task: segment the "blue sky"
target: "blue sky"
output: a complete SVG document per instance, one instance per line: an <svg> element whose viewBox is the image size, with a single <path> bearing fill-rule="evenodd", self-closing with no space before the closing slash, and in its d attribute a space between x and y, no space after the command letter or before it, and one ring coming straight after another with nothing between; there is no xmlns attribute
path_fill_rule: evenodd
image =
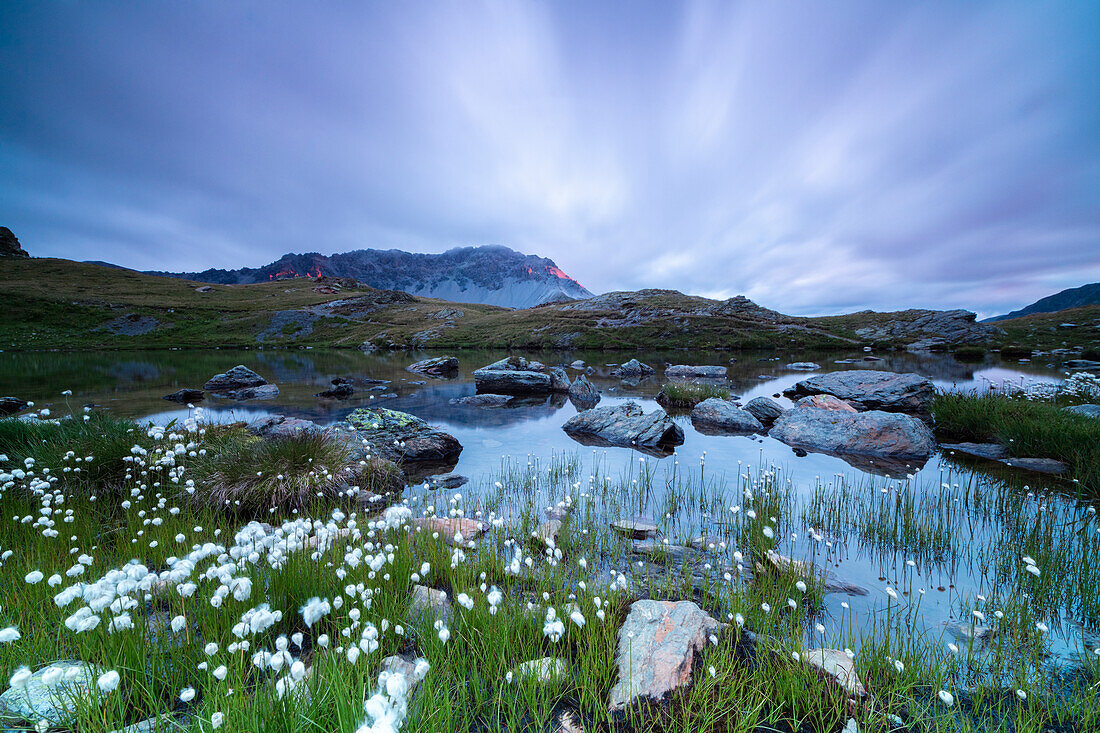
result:
<svg viewBox="0 0 1100 733"><path fill-rule="evenodd" d="M965 307L989 316L1100 275L1100 2L855 2L646 3L635 2L395 3L185 2L11 2L0 3L0 218L34 255L106 260L141 269L189 270L264 264L291 250L329 253L367 247L436 252L460 245L498 244L549 257L593 291L663 287L716 297L744 294L766 306L796 314L913 307Z"/></svg>

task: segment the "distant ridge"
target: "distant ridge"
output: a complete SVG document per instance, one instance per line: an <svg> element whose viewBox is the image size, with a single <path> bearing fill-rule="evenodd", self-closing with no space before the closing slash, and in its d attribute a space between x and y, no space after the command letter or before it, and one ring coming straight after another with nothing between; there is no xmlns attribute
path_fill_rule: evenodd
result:
<svg viewBox="0 0 1100 733"><path fill-rule="evenodd" d="M551 259L520 253L503 246L457 247L441 254L420 254L395 250L358 250L326 256L318 253L288 254L263 267L231 270L215 269L189 273L151 272L146 274L187 279L215 284L249 284L288 278L329 276L355 279L378 289L401 290L415 295L465 303L478 303L515 308L525 308L552 302L592 297L591 293L559 268Z"/></svg>
<svg viewBox="0 0 1100 733"><path fill-rule="evenodd" d="M1094 283L1067 289L1041 299L1021 309L1002 315L986 318L983 322L996 322L1039 313L1053 313L1068 309L1091 305L1100 304L1100 283Z"/></svg>

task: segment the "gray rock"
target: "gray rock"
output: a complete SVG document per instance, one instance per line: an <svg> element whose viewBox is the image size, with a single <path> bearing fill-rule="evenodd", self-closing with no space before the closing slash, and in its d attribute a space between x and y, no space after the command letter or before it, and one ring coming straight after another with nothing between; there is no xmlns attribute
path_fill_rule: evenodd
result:
<svg viewBox="0 0 1100 733"><path fill-rule="evenodd" d="M858 698L866 697L867 692L856 672L854 661L847 656L843 651L832 649L810 649L803 652L801 656L803 661L834 680L842 686L848 694Z"/></svg>
<svg viewBox="0 0 1100 733"><path fill-rule="evenodd" d="M718 622L691 601L672 602L668 601L642 600L635 602L618 633L617 658L620 678L610 692L609 709L619 713L639 699L660 700L670 693L690 683L694 665L710 636L719 630Z"/></svg>
<svg viewBox="0 0 1100 733"><path fill-rule="evenodd" d="M204 389L215 392L227 392L250 387L256 387L268 384L267 380L252 370L242 365L238 365L224 373L217 374L205 383Z"/></svg>
<svg viewBox="0 0 1100 733"><path fill-rule="evenodd" d="M446 473L428 477L429 483L435 488L454 489L462 486L469 482L469 478L460 474L452 473Z"/></svg>
<svg viewBox="0 0 1100 733"><path fill-rule="evenodd" d="M250 427L253 432L261 437L272 439L295 437L301 432L316 433L324 432L322 428L315 423L304 419L281 416L273 416L261 420Z"/></svg>
<svg viewBox="0 0 1100 733"><path fill-rule="evenodd" d="M1096 419L1100 419L1100 405L1094 404L1082 404L1064 408L1065 411L1074 414Z"/></svg>
<svg viewBox="0 0 1100 733"><path fill-rule="evenodd" d="M266 384L254 387L249 387L225 393L215 393L215 396L224 397L237 400L272 399L280 394L279 386L272 384Z"/></svg>
<svg viewBox="0 0 1100 733"><path fill-rule="evenodd" d="M1021 458L1011 457L1009 458L998 459L1003 463L1011 467L1038 473L1054 475L1061 475L1066 474L1069 470L1069 465L1054 459L1044 458Z"/></svg>
<svg viewBox="0 0 1100 733"><path fill-rule="evenodd" d="M771 424L775 420L785 411L783 407L770 397L762 396L751 399L746 405L744 409L751 414L763 425Z"/></svg>
<svg viewBox="0 0 1100 733"><path fill-rule="evenodd" d="M574 360L570 365L571 368L578 370L584 370L586 367L586 363L582 360Z"/></svg>
<svg viewBox="0 0 1100 733"><path fill-rule="evenodd" d="M611 371L611 375L623 378L640 378L654 374L655 370L650 366L632 358L631 360L620 365Z"/></svg>
<svg viewBox="0 0 1100 733"><path fill-rule="evenodd" d="M333 386L329 389L323 391L314 395L316 396L328 399L347 399L354 395L355 389L351 383L341 380L333 380Z"/></svg>
<svg viewBox="0 0 1100 733"><path fill-rule="evenodd" d="M650 521L638 518L633 519L617 520L610 525L612 529L628 537L635 539L642 539L656 536L658 527Z"/></svg>
<svg viewBox="0 0 1100 733"><path fill-rule="evenodd" d="M833 454L926 460L934 454L937 446L932 432L924 422L908 415L879 411L859 412L855 413L811 407L802 407L784 413L774 424L768 435L793 447Z"/></svg>
<svg viewBox="0 0 1100 733"><path fill-rule="evenodd" d="M1073 359L1065 362L1063 365L1068 368L1085 370L1086 371L1093 371L1100 370L1100 362L1083 359Z"/></svg>
<svg viewBox="0 0 1100 733"><path fill-rule="evenodd" d="M186 731L188 726L177 720L169 716L161 716L150 718L114 731L111 733L168 733L176 731Z"/></svg>
<svg viewBox="0 0 1100 733"><path fill-rule="evenodd" d="M960 443L958 444L945 444L941 445L941 449L947 451L952 451L972 456L994 460L998 460L1007 457L1008 453L1004 446L997 444Z"/></svg>
<svg viewBox="0 0 1100 733"><path fill-rule="evenodd" d="M478 394L450 400L450 404L480 407L499 407L505 405L513 399L513 395L487 394Z"/></svg>
<svg viewBox="0 0 1100 733"><path fill-rule="evenodd" d="M530 361L520 356L512 356L476 370L473 374L478 392L511 394L567 392L569 388L569 380L565 370L559 367L548 367L536 361Z"/></svg>
<svg viewBox="0 0 1100 733"><path fill-rule="evenodd" d="M961 310L940 311L913 309L903 313L904 317L893 318L877 324L856 329L855 333L862 338L873 341L885 341L909 343L921 338L936 339L946 344L977 343L1003 333L998 327L976 322L976 315L972 312Z"/></svg>
<svg viewBox="0 0 1100 733"><path fill-rule="evenodd" d="M933 384L928 378L915 374L907 374L870 370L846 370L812 377L801 381L785 392L792 396L824 394L831 395L848 402L860 410L876 410L924 415L928 415L933 392Z"/></svg>
<svg viewBox="0 0 1100 733"><path fill-rule="evenodd" d="M599 392L583 373L570 385L568 393L571 401L581 409L585 409L593 407L600 401L601 397Z"/></svg>
<svg viewBox="0 0 1100 733"><path fill-rule="evenodd" d="M407 413L381 408L361 408L352 412L338 427L354 437L349 443L358 453L363 451L362 441L366 441L367 452L402 465L419 463L436 464L448 464L452 467L462 450L461 444L451 435L433 427L423 420Z"/></svg>
<svg viewBox="0 0 1100 733"><path fill-rule="evenodd" d="M204 399L204 391L196 389L184 388L163 397L163 399L176 402L183 404L199 402ZM0 414L2 414L2 408L0 408Z"/></svg>
<svg viewBox="0 0 1100 733"><path fill-rule="evenodd" d="M787 368L792 370L811 371L819 370L822 368L819 364L812 362L797 362L786 364Z"/></svg>
<svg viewBox="0 0 1100 733"><path fill-rule="evenodd" d="M571 418L563 425L563 429L573 438L585 444L632 447L653 452L667 452L684 442L683 430L661 409L646 414L641 407L632 401L611 407L595 408L583 412Z"/></svg>
<svg viewBox="0 0 1100 733"><path fill-rule="evenodd" d="M29 406L29 402L13 397L0 397L0 417L16 414L24 410Z"/></svg>
<svg viewBox="0 0 1100 733"><path fill-rule="evenodd" d="M456 357L450 356L436 357L418 361L407 367L407 371L441 377L453 376L458 371L459 365L459 361Z"/></svg>
<svg viewBox="0 0 1100 733"><path fill-rule="evenodd" d="M61 727L75 714L77 707L101 699L96 684L99 676L104 674L107 670L77 661L57 661L34 672L25 688L20 690L10 688L0 695L0 720L9 719L24 720L32 724L44 719L56 727ZM48 687L41 678L50 669L61 669L63 678L55 687Z"/></svg>
<svg viewBox="0 0 1100 733"><path fill-rule="evenodd" d="M0 258L6 257L24 259L29 258L29 253L23 250L18 240L12 231L6 227L0 226Z"/></svg>
<svg viewBox="0 0 1100 733"><path fill-rule="evenodd" d="M764 428L760 421L749 412L726 400L718 398L709 398L697 404L692 410L691 417L692 423L702 432L743 433L763 432Z"/></svg>
<svg viewBox="0 0 1100 733"><path fill-rule="evenodd" d="M451 616L451 603L445 592L422 585L414 585L410 612L413 617L427 615L439 620L445 620Z"/></svg>
<svg viewBox="0 0 1100 733"><path fill-rule="evenodd" d="M540 524L534 532L536 539L547 545L552 547L557 545L557 539L563 525L563 522L559 519L548 519Z"/></svg>
<svg viewBox="0 0 1100 733"><path fill-rule="evenodd" d="M665 377L672 379L688 379L692 378L713 379L725 379L728 373L726 366L704 366L682 365L673 365L665 369Z"/></svg>

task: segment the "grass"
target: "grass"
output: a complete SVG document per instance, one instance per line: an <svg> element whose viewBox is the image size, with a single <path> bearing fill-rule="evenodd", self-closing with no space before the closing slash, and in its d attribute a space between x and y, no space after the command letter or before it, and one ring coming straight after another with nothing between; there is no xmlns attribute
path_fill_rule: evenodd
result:
<svg viewBox="0 0 1100 733"><path fill-rule="evenodd" d="M990 391L982 393L936 392L932 407L937 434L943 442L963 442L996 443L1006 446L1012 456L1051 458L1064 462L1071 467L1073 477L1086 492L1100 492L1100 420L1065 412L1062 407L1081 401L1061 398L1050 400L1029 398L1022 394Z"/></svg>
<svg viewBox="0 0 1100 733"><path fill-rule="evenodd" d="M0 463L0 629L18 627L20 639L0 645L0 679L63 657L87 660L123 676L118 692L95 693L63 723L70 730L111 730L156 714L172 714L182 731L209 731L215 715L225 715L225 730L277 731L355 730L369 720L363 702L380 691L382 659L401 652L423 657L431 667L410 702L402 731L543 730L559 711L570 710L596 731L838 731L853 716L863 731L893 731L895 715L909 728L941 732L1040 731L1064 723L1086 731L1100 726L1100 657L1084 650L1077 674L1053 675L1045 661L1048 643L1036 624L1068 619L1092 628L1100 622L1100 531L1090 505L981 478L942 474L940 483L831 477L803 491L777 466L747 467L729 480L698 467L641 458L612 471L598 450L588 462L576 454L504 459L493 475L477 477L464 492L417 492L383 515L358 512L317 485L353 467L328 443L258 441L237 426L215 428L192 421L155 430L96 412L57 422L0 420L6 462ZM608 693L617 680L618 628L639 598L693 600L728 627L702 649L690 683L662 704L632 706L621 716L607 712ZM821 568L839 566L850 553L876 557L892 587L869 620L827 610L820 571L763 570L770 550ZM952 601L961 620L977 611L999 630L991 645L972 641L949 652L941 629L921 626L923 578L962 566L983 578L983 598L967 593ZM807 665L804 652L813 647L850 648L873 701L853 706L838 686ZM607 519L651 514L670 549L647 562ZM414 521L432 516L477 517L489 528L474 547L457 547ZM253 501L271 528L222 509L227 484L251 495L287 491L300 502ZM420 583L448 592L453 610L446 620L412 612L413 585ZM549 656L564 660L567 674L547 684L515 674L520 663ZM567 516L555 545L527 541L550 507ZM66 444L110 468L101 474L76 473ZM700 534L717 535L713 548L677 554L671 548ZM236 626L265 605L282 616L248 628ZM543 631L549 607L565 622L557 640ZM329 601L328 611L310 620L300 611L315 598ZM82 606L99 622L74 633ZM213 501L183 501L188 483ZM1043 570L1037 577L1022 566L1024 553ZM27 582L33 570L62 580ZM955 695L952 708L938 701L941 689ZM383 696L376 702L395 715L400 711ZM180 700L184 688L196 689L194 700ZM289 488L270 480L281 470Z"/></svg>
<svg viewBox="0 0 1100 733"><path fill-rule="evenodd" d="M729 400L730 392L727 387L722 386L684 382L669 382L662 387L656 398L658 403L667 408L690 408L707 399L714 398Z"/></svg>

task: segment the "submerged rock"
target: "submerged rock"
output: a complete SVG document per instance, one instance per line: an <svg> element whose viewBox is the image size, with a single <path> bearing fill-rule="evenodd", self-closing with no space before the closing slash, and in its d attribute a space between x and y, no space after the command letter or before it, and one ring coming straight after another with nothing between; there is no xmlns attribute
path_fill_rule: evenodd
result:
<svg viewBox="0 0 1100 733"><path fill-rule="evenodd" d="M347 399L354 395L355 391L354 387L349 381L341 379L334 379L331 388L316 394L315 396L330 399Z"/></svg>
<svg viewBox="0 0 1100 733"><path fill-rule="evenodd" d="M658 701L671 692L690 683L693 668L710 635L718 631L719 623L692 601L667 601L641 600L635 602L618 633L618 656L619 680L610 692L609 709L618 713L641 698Z"/></svg>
<svg viewBox="0 0 1100 733"><path fill-rule="evenodd" d="M395 462L403 466L410 463L449 464L453 466L462 450L461 444L451 435L433 427L425 421L410 414L384 408L363 408L353 411L339 427L348 431L355 437L350 443L361 453L365 439L368 452Z"/></svg>
<svg viewBox="0 0 1100 733"><path fill-rule="evenodd" d="M928 415L933 394L933 385L930 379L911 373L898 373L870 370L848 370L815 376L799 382L784 392L790 396L825 394L847 401L858 410L875 410L923 415Z"/></svg>
<svg viewBox="0 0 1100 733"><path fill-rule="evenodd" d="M788 369L794 370L809 371L819 370L822 368L819 364L812 362L797 362L793 363L790 363L786 365Z"/></svg>
<svg viewBox="0 0 1100 733"><path fill-rule="evenodd" d="M662 409L647 413L633 401L616 406L590 409L571 418L563 425L563 429L576 440L585 444L631 447L652 452L666 453L684 442L684 432Z"/></svg>
<svg viewBox="0 0 1100 733"><path fill-rule="evenodd" d="M1008 451L1004 446L997 444L961 443L957 444L942 444L940 449L944 450L992 460L998 460L1008 456Z"/></svg>
<svg viewBox="0 0 1100 733"><path fill-rule="evenodd" d="M478 407L499 407L508 403L513 399L513 395L487 394L477 394L450 400L450 404Z"/></svg>
<svg viewBox="0 0 1100 733"><path fill-rule="evenodd" d="M657 526L650 521L644 519L637 518L633 519L617 520L610 525L612 529L628 537L635 539L643 539L655 536L658 530Z"/></svg>
<svg viewBox="0 0 1100 733"><path fill-rule="evenodd" d="M452 473L446 473L430 476L427 479L433 488L452 489L458 488L469 482L469 478L463 475Z"/></svg>
<svg viewBox="0 0 1100 733"><path fill-rule="evenodd" d="M459 365L459 361L456 357L450 356L445 356L426 359L414 363L406 368L407 371L417 373L426 374L431 376L442 377L452 376L458 371Z"/></svg>
<svg viewBox="0 0 1100 733"><path fill-rule="evenodd" d="M187 388L183 388L163 397L163 399L183 404L190 403L194 403L203 400L205 394L203 390ZM4 414L2 408L0 408L0 414Z"/></svg>
<svg viewBox="0 0 1100 733"><path fill-rule="evenodd" d="M1054 475L1061 475L1066 474L1069 470L1069 466L1062 462L1054 459L1044 458L1023 458L1012 457L1000 459L1001 462L1008 466L1038 473Z"/></svg>
<svg viewBox="0 0 1100 733"><path fill-rule="evenodd" d="M726 366L704 366L682 365L674 365L666 368L665 373L666 377L672 379L688 379L692 378L713 379L725 379L728 373Z"/></svg>
<svg viewBox="0 0 1100 733"><path fill-rule="evenodd" d="M869 456L896 459L910 459L927 460L935 453L936 445L932 432L923 421L907 415L880 411L850 412L807 406L801 406L786 412L775 422L768 435L795 448L841 455Z"/></svg>
<svg viewBox="0 0 1100 733"><path fill-rule="evenodd" d="M772 398L764 396L760 396L752 399L745 405L744 409L751 414L763 425L769 425L785 411L783 407Z"/></svg>
<svg viewBox="0 0 1100 733"><path fill-rule="evenodd" d="M582 360L574 360L570 365L571 368L578 370L584 370L586 367L586 363Z"/></svg>
<svg viewBox="0 0 1100 733"><path fill-rule="evenodd" d="M718 398L709 398L697 404L693 409L691 415L692 422L700 432L709 433L746 433L763 432L763 425L752 414L729 401Z"/></svg>
<svg viewBox="0 0 1100 733"><path fill-rule="evenodd" d="M639 378L651 375L655 373L654 369L648 365L641 362L633 358L630 360L620 365L612 370L611 375L623 378Z"/></svg>

